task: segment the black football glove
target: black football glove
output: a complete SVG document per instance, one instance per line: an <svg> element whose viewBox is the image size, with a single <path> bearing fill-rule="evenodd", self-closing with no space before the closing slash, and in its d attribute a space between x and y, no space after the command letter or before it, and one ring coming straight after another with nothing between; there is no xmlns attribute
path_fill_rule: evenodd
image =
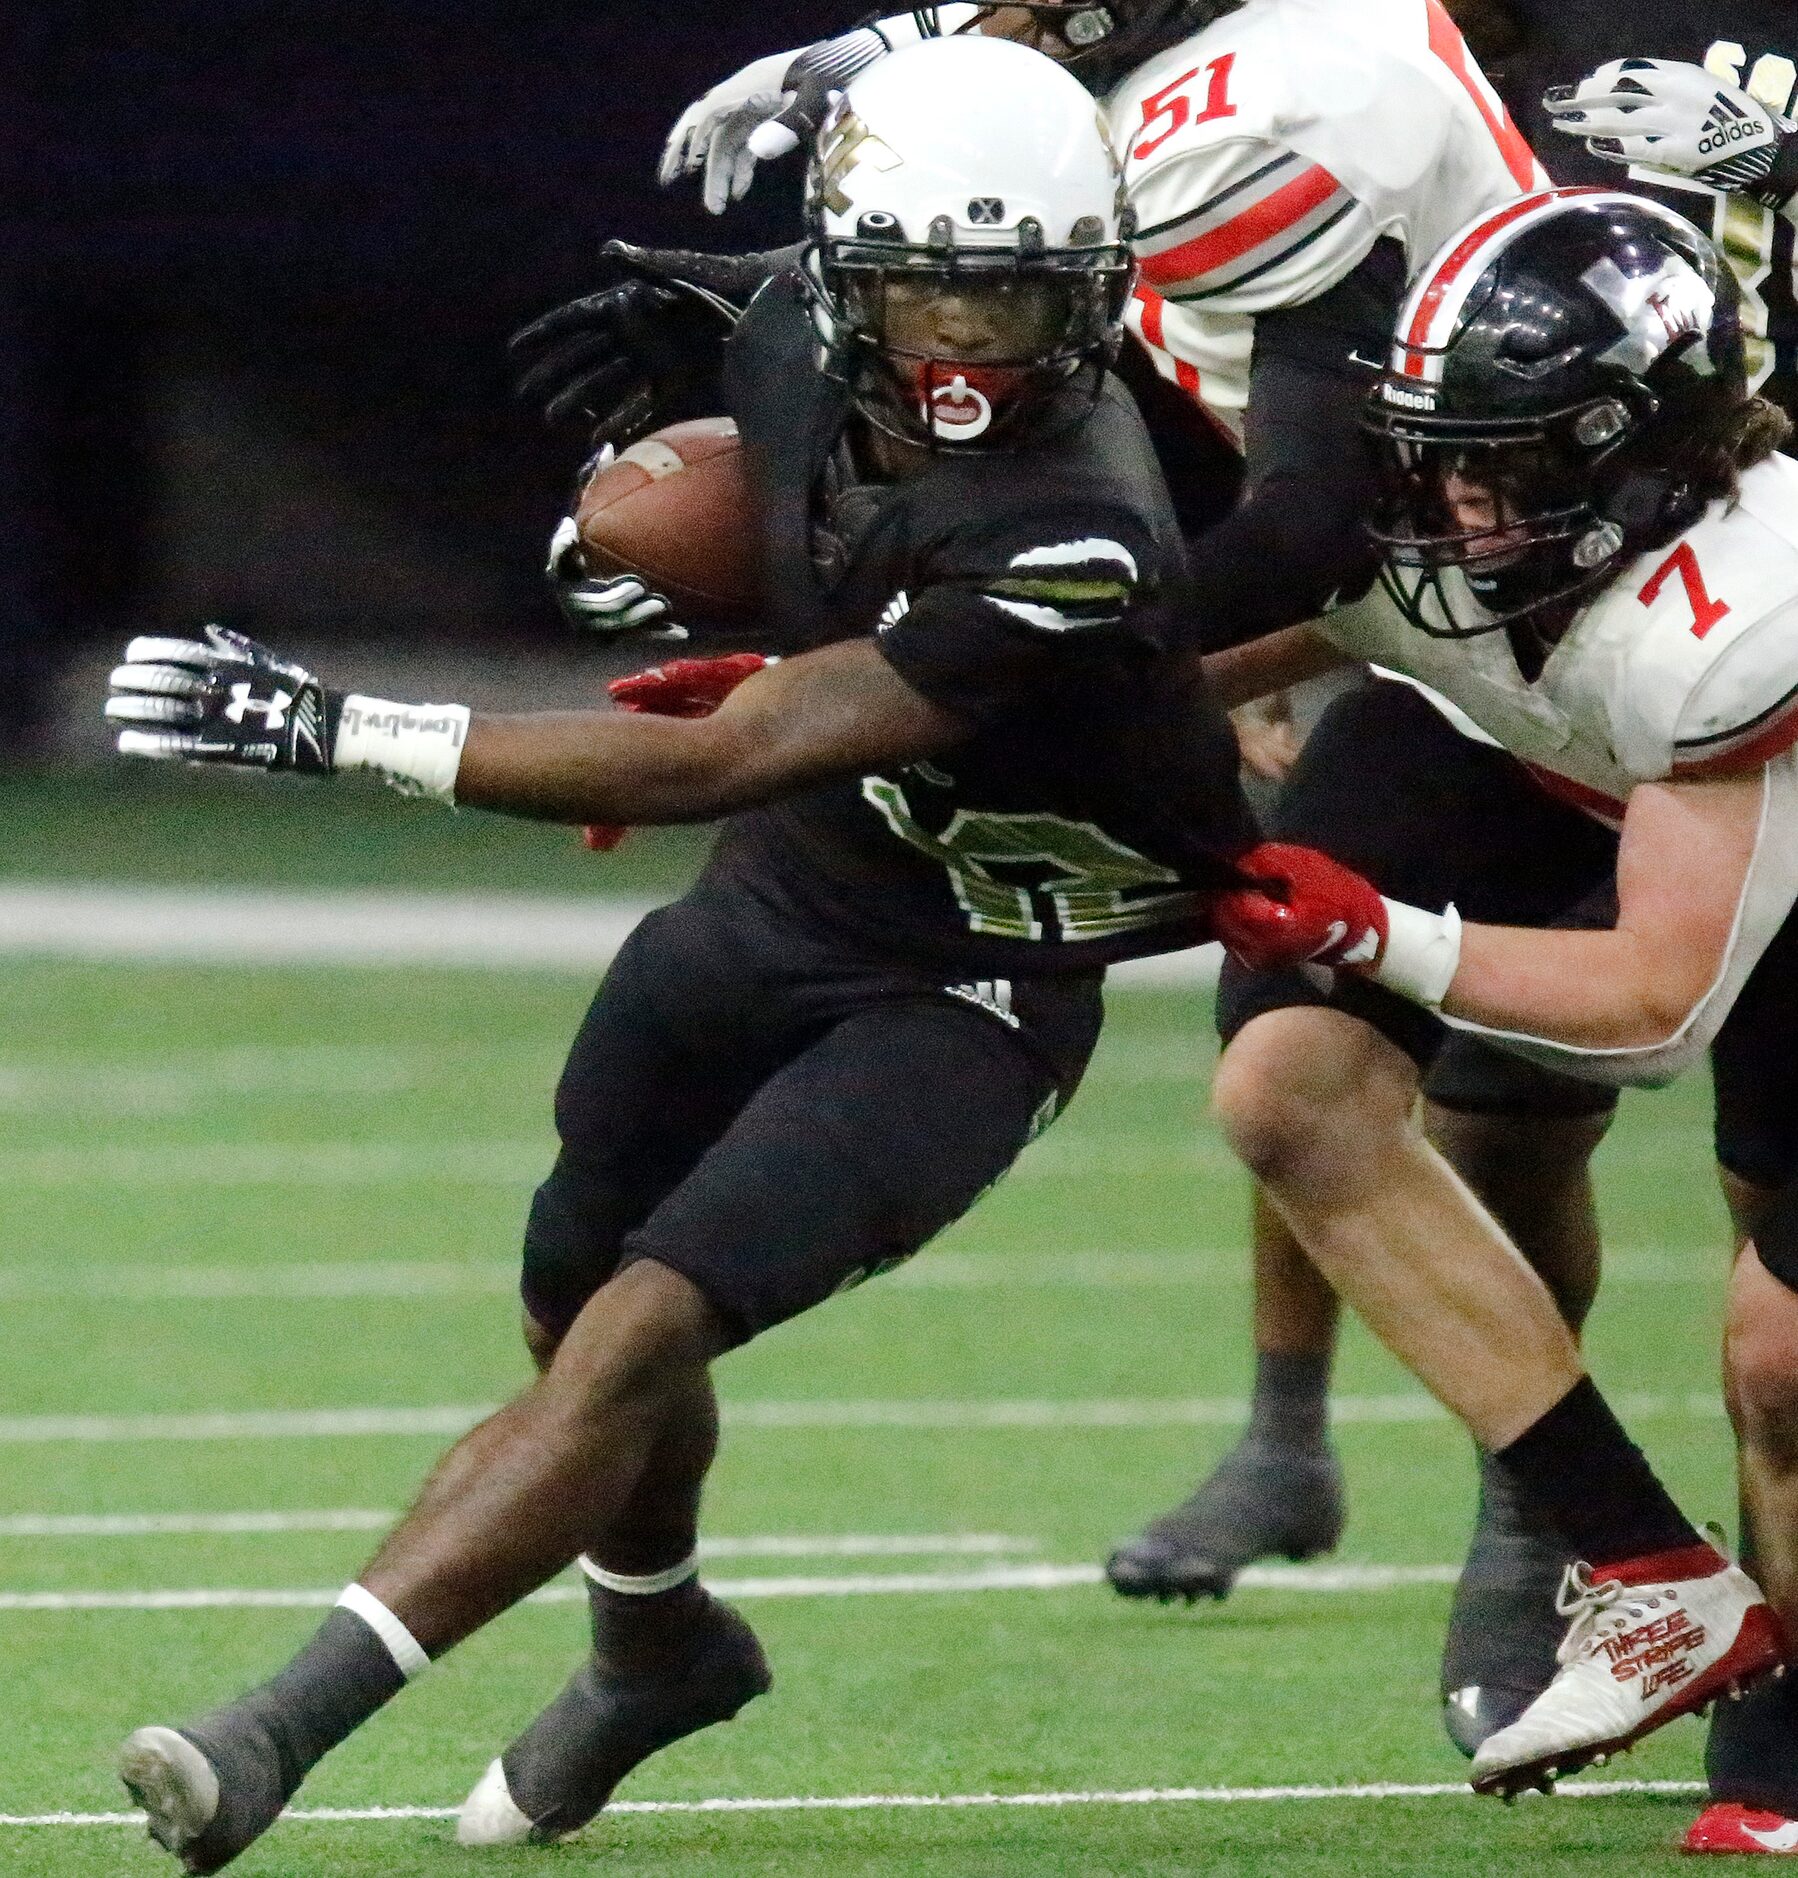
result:
<svg viewBox="0 0 1798 1878"><path fill-rule="evenodd" d="M238 632L208 624L204 641L148 636L134 639L125 650L125 662L112 671L105 717L120 728L116 747L126 755L316 773L330 772L338 706L313 675Z"/></svg>
<svg viewBox="0 0 1798 1878"><path fill-rule="evenodd" d="M594 444L624 448L658 424L689 413L687 407L715 375L723 343L750 297L797 255L797 249L738 256L640 248L614 240L603 250L608 277L604 287L544 314L514 335L508 348L520 373L517 390L522 401L541 406L549 423L583 422Z"/></svg>

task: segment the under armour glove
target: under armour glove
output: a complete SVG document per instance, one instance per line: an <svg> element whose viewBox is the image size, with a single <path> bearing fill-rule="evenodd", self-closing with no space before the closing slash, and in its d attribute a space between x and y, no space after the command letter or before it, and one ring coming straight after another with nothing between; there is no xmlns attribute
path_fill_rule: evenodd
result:
<svg viewBox="0 0 1798 1878"><path fill-rule="evenodd" d="M639 633L652 638L676 642L687 637L686 629L673 621L671 603L636 574L596 575L589 571L574 517L565 517L552 537L546 574L554 600L568 623L581 633L604 639Z"/></svg>
<svg viewBox="0 0 1798 1878"><path fill-rule="evenodd" d="M1798 190L1798 141L1792 124L1738 86L1695 64L1633 57L1603 65L1576 86L1554 88L1543 100L1556 130L1584 140L1590 153L1621 165L1640 164L1690 178L1718 190L1744 194L1773 209L1782 209Z"/></svg>
<svg viewBox="0 0 1798 1878"><path fill-rule="evenodd" d="M128 755L318 773L329 772L339 704L305 668L283 661L260 644L230 629L208 624L203 641L145 636L130 641L123 664L112 671L105 716L119 726L117 748Z"/></svg>
<svg viewBox="0 0 1798 1878"><path fill-rule="evenodd" d="M599 289L545 313L513 336L508 349L519 372L517 396L541 408L550 424L581 421L589 428L594 444L625 447L659 423L717 407L717 397L706 397L721 360L723 343L750 297L800 254L798 247L751 255L709 255L685 250L648 250L613 240L603 250L604 281Z"/></svg>
<svg viewBox="0 0 1798 1878"><path fill-rule="evenodd" d="M125 662L112 672L105 716L119 726L116 745L123 755L320 774L357 769L373 772L403 792L451 801L470 714L462 705L411 705L355 694L330 694L314 675L238 632L208 624L203 640L139 636L126 649Z"/></svg>
<svg viewBox="0 0 1798 1878"><path fill-rule="evenodd" d="M1238 858L1237 868L1258 884L1219 893L1213 908L1213 932L1233 956L1252 970L1278 970L1307 964L1361 969L1384 987L1432 1008L1439 1008L1459 962L1460 920L1453 907L1439 915L1383 898L1369 880L1317 850L1293 844L1263 843Z"/></svg>

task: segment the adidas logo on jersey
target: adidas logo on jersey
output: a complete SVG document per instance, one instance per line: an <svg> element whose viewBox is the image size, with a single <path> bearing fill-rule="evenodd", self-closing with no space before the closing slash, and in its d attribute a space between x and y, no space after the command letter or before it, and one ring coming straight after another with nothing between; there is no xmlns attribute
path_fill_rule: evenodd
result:
<svg viewBox="0 0 1798 1878"><path fill-rule="evenodd" d="M902 589L892 599L879 616L876 627L877 632L885 633L900 622L910 610L909 595Z"/></svg>
<svg viewBox="0 0 1798 1878"><path fill-rule="evenodd" d="M1012 991L1011 981L1002 979L943 987L945 993L986 1011L1014 1030L1021 1029L1021 1021L1011 1009Z"/></svg>

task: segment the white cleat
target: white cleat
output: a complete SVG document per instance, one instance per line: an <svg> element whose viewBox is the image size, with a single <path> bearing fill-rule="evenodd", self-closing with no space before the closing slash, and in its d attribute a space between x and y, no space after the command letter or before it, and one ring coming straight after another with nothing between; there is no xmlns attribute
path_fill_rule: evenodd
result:
<svg viewBox="0 0 1798 1878"><path fill-rule="evenodd" d="M156 1842L180 1859L217 1815L221 1793L215 1769L200 1750L173 1729L152 1725L135 1731L121 1748L117 1767L122 1782L147 1813L148 1830Z"/></svg>
<svg viewBox="0 0 1798 1878"><path fill-rule="evenodd" d="M531 1819L516 1805L511 1795L501 1759L496 1758L466 1798L458 1814L457 1839L462 1846L479 1848L517 1845L530 1842L533 1826Z"/></svg>
<svg viewBox="0 0 1798 1878"><path fill-rule="evenodd" d="M1589 1566L1569 1567L1557 1606L1572 1621L1557 1654L1561 1667L1549 1686L1515 1723L1489 1737L1473 1759L1472 1783L1476 1791L1509 1797L1624 1751L1663 1725L1704 1708L1717 1697L1774 1670L1781 1658L1782 1638L1778 1621L1751 1578L1707 1546L1623 1563L1595 1580Z"/></svg>

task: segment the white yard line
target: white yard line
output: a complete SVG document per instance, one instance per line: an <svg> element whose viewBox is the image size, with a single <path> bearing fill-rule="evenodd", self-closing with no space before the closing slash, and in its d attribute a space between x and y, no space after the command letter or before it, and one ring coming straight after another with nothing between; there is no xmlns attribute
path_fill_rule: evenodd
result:
<svg viewBox="0 0 1798 1878"><path fill-rule="evenodd" d="M511 1294L518 1286L515 1259L490 1260L273 1262L253 1265L167 1265L155 1263L91 1265L17 1264L0 1267L0 1298L20 1300L115 1299L128 1304L158 1300L310 1302L338 1299ZM882 1279L882 1288L915 1291L1055 1289L1132 1290L1247 1285L1249 1277L1247 1248L1228 1247L1185 1251L1108 1251L1024 1254L975 1251L928 1251ZM1671 1250L1617 1253L1608 1260L1604 1282L1611 1285L1720 1288L1728 1277L1723 1256Z"/></svg>
<svg viewBox="0 0 1798 1878"><path fill-rule="evenodd" d="M710 1579L707 1586L719 1596L739 1600L956 1595L1019 1591L1043 1592L1095 1586L1104 1581L1097 1564L993 1564L969 1570L837 1575L780 1575ZM149 1590L0 1592L0 1613L55 1614L112 1611L165 1612L213 1610L328 1609L335 1604L341 1589L172 1588ZM1317 1566L1253 1567L1237 1580L1238 1589L1358 1595L1455 1583L1460 1567L1448 1565L1399 1566L1342 1564ZM555 1583L531 1595L526 1603L548 1605L584 1602L588 1592L581 1583Z"/></svg>
<svg viewBox="0 0 1798 1878"><path fill-rule="evenodd" d="M430 892L292 892L237 888L164 887L16 880L0 885L0 953L114 963L411 967L568 972L590 977L605 968L630 930L656 902L605 896L482 895ZM1204 985L1215 981L1219 954L1211 948L1121 967L1114 983Z"/></svg>
<svg viewBox="0 0 1798 1878"><path fill-rule="evenodd" d="M400 1517L395 1509L311 1509L217 1513L21 1514L0 1516L0 1540L100 1538L125 1539L173 1536L249 1536L384 1531ZM772 1534L702 1538L699 1556L707 1559L1010 1556L1040 1551L1039 1538L957 1532L952 1534Z"/></svg>
<svg viewBox="0 0 1798 1878"><path fill-rule="evenodd" d="M951 1431L1168 1428L1238 1425L1248 1413L1245 1398L1075 1399L740 1401L723 1405L724 1424L735 1430L847 1430L893 1428ZM135 1415L37 1415L0 1418L0 1445L115 1442L217 1441L458 1436L493 1410L491 1405L447 1405L415 1408L364 1408ZM1407 1425L1447 1420L1446 1411L1421 1393L1335 1397L1330 1409L1336 1425ZM1616 1393L1610 1399L1625 1420L1716 1420L1724 1411L1714 1392L1686 1394Z"/></svg>
<svg viewBox="0 0 1798 1878"><path fill-rule="evenodd" d="M1190 1805L1237 1805L1476 1798L1465 1783L1368 1783L1364 1784L1157 1788L1000 1794L908 1794L758 1798L723 1797L689 1801L613 1801L605 1816L995 1809L1048 1809L1097 1806ZM351 1809L292 1809L283 1816L289 1822L320 1824L452 1820L460 1810L453 1806L404 1806ZM1703 1782L1685 1780L1577 1780L1561 1784L1556 1797L1597 1799L1638 1796L1697 1796L1706 1790ZM139 1812L93 1813L62 1812L36 1815L0 1815L0 1828L142 1826L145 1817Z"/></svg>

